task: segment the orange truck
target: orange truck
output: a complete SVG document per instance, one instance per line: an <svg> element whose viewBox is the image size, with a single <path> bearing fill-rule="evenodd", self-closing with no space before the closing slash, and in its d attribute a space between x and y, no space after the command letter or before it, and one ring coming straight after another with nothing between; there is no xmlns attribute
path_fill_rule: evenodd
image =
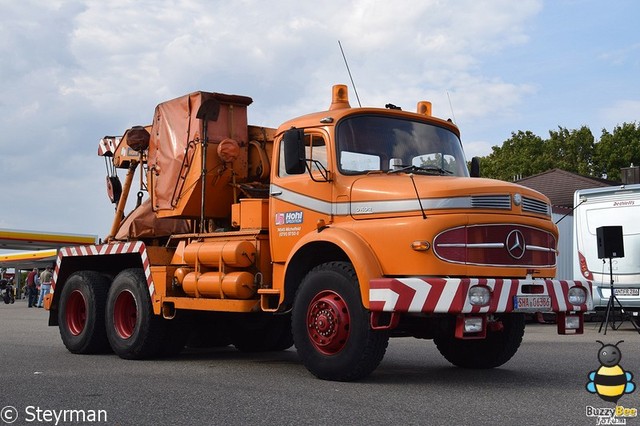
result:
<svg viewBox="0 0 640 426"><path fill-rule="evenodd" d="M276 351L295 347L306 369L321 379L344 381L361 379L374 371L382 360L390 337L409 336L433 340L441 354L454 365L470 368L493 368L506 363L516 352L523 338L526 313L556 312L558 334L582 334L584 312L592 308L591 282L555 280L558 231L552 220L549 199L536 191L510 183L480 178L476 160L469 173L457 127L451 121L432 117L430 102L419 102L414 113L389 104L384 108L350 107L347 86L335 85L329 110L297 117L274 129L248 125L247 112L251 97L198 91L157 105L151 125L130 127L121 137L104 137L97 152L106 160L108 193L117 210L110 233L99 245L69 247L59 250L52 294L48 296L49 324L58 326L64 344L73 354L112 351L126 360L175 355L186 346L234 346L241 351ZM125 216L126 203L136 175L140 175L136 206ZM117 169L128 169L123 185L117 176Z"/></svg>

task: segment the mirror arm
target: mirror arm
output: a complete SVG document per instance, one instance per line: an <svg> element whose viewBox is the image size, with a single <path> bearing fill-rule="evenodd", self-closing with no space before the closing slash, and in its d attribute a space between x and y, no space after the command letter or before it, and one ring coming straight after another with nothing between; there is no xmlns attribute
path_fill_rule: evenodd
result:
<svg viewBox="0 0 640 426"><path fill-rule="evenodd" d="M310 178L315 182L332 182L329 176L329 172L320 161L311 159L306 159L306 168ZM321 180L314 177L311 170L310 164L314 164L318 169L323 179Z"/></svg>

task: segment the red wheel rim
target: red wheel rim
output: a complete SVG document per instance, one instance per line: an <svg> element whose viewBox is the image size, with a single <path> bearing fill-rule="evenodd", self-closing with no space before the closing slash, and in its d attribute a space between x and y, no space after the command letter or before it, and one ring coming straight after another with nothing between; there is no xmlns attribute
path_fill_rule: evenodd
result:
<svg viewBox="0 0 640 426"><path fill-rule="evenodd" d="M87 317L87 309L85 297L82 292L78 290L73 290L69 296L66 307L66 314L65 318L68 329L72 335L77 336L81 334L85 328Z"/></svg>
<svg viewBox="0 0 640 426"><path fill-rule="evenodd" d="M127 339L131 337L135 329L137 318L137 307L135 299L133 295L130 291L122 291L117 297L114 306L114 322L115 330L122 339Z"/></svg>
<svg viewBox="0 0 640 426"><path fill-rule="evenodd" d="M332 291L327 290L316 295L309 305L307 316L307 328L310 339L312 343L318 351L326 355L333 355L341 351L345 346L349 336L350 324L350 318L348 309L346 303L340 295Z"/></svg>

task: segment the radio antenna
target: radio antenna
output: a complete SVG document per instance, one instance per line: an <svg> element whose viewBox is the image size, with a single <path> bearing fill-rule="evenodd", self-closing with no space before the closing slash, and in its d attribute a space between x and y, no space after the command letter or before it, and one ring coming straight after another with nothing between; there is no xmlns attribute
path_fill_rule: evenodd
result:
<svg viewBox="0 0 640 426"><path fill-rule="evenodd" d="M455 116L452 105L449 93L449 91L446 91L448 99L451 112L453 121L455 125L456 124L457 125Z"/></svg>
<svg viewBox="0 0 640 426"><path fill-rule="evenodd" d="M338 42L345 64L345 65L349 75L353 89L357 99L359 107L362 107L355 85L346 57L340 41L339 39Z"/></svg>

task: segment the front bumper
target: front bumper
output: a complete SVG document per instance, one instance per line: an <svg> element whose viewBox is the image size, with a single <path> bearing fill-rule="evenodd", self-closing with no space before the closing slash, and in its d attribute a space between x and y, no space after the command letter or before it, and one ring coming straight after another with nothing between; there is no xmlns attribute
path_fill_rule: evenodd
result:
<svg viewBox="0 0 640 426"><path fill-rule="evenodd" d="M494 314L517 312L553 312L558 314L557 325L559 334L568 334L571 329L581 335L583 328L583 313L593 309L592 290L592 282L585 281L534 279L437 278L404 277L406 278L382 278L371 280L369 294L370 300L371 322L373 329L394 328L398 323L401 313L448 314L456 315L458 323L462 324L466 318L475 317L485 318L487 314ZM489 302L481 307L470 303L469 289L475 286L484 286L490 290ZM586 301L578 306L569 302L569 290L573 287L582 287L586 294ZM383 313L392 315L385 325L381 319ZM463 332L457 332L457 337L463 337Z"/></svg>
<svg viewBox="0 0 640 426"><path fill-rule="evenodd" d="M464 314L471 313L547 312L583 312L594 309L590 281L581 281L540 279L500 279L478 278L428 278L406 277L404 278L378 278L370 281L370 311L375 312L399 312ZM469 289L474 286L484 286L490 288L491 296L489 303L485 306L473 306L469 301ZM585 303L578 305L570 304L568 294L571 287L581 287L585 289L587 297ZM545 299L551 302L523 307L516 304L517 297L527 297Z"/></svg>

